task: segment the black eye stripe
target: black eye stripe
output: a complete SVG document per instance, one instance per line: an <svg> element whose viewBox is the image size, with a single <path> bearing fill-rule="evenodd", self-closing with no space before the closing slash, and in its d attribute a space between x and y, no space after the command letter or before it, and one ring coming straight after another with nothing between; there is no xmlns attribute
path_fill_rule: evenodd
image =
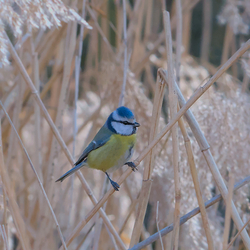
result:
<svg viewBox="0 0 250 250"><path fill-rule="evenodd" d="M132 123L131 123L127 121L122 121L112 120L115 122L121 123L125 125L133 125L134 126L136 124Z"/></svg>

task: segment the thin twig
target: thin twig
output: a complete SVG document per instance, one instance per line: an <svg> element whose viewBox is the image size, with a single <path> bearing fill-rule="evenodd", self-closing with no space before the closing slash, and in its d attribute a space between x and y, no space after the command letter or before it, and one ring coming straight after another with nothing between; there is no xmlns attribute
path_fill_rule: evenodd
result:
<svg viewBox="0 0 250 250"><path fill-rule="evenodd" d="M25 68L17 54L8 38L7 34L6 33L6 38L9 42L9 46L11 54L16 62L19 69L26 83L31 90L36 102L37 102L45 117L54 134L71 165L74 166L74 160L67 147L60 134L50 116L48 112L40 98L37 91L32 82ZM105 223L111 232L113 234L121 249L126 249L125 245L124 244L105 213L101 208L100 210L100 214ZM77 175L87 194L94 205L97 205L97 200L94 195L88 184L80 171L77 171ZM67 242L68 245L71 242Z"/></svg>
<svg viewBox="0 0 250 250"><path fill-rule="evenodd" d="M179 146L177 124L175 124L171 129L172 136L173 154L174 177L175 193L175 199L174 222L174 231L172 237L172 250L178 250L179 238L179 231L180 209L181 192L180 185L179 162ZM175 81L173 65L172 56L172 41L171 30L170 17L169 12L165 11L163 12L164 18L164 26L166 37L166 48L167 56L168 76L169 97L170 115L171 120L177 112L177 103L178 99L177 94L175 88Z"/></svg>
<svg viewBox="0 0 250 250"><path fill-rule="evenodd" d="M61 230L59 225L55 214L48 198L43 186L41 182L38 174L31 160L25 147L14 126L10 118L1 101L0 100L0 104L2 108L12 127L24 152L36 177L43 194L46 200L48 206L50 210L54 220L60 237L65 250L67 250L67 247L64 240Z"/></svg>
<svg viewBox="0 0 250 250"><path fill-rule="evenodd" d="M156 216L156 221L157 231L159 234L160 241L162 250L164 250L163 242L162 239L161 234L159 228L159 219L158 215L159 209L159 201L157 201Z"/></svg>
<svg viewBox="0 0 250 250"><path fill-rule="evenodd" d="M228 245L227 248L227 250L230 248L236 239L240 234L245 227L247 226L250 221L250 219L249 219L238 232Z"/></svg>
<svg viewBox="0 0 250 250"><path fill-rule="evenodd" d="M15 198L15 194L11 182L10 178L4 163L3 148L2 140L1 121L0 122L0 172L3 185L5 190L8 197L8 201L11 214L16 227L17 231L20 241L20 243L24 250L29 250L31 249L29 243L28 235L27 234L25 224L22 215Z"/></svg>
<svg viewBox="0 0 250 250"><path fill-rule="evenodd" d="M199 183L198 179L198 175L194 160L194 156L193 154L191 142L185 127L184 123L183 118L179 118L179 126L181 130L184 139L188 160L189 165L193 181L198 202L201 212L202 221L206 236L209 250L213 250L214 249L213 244L211 233L209 226L207 215L205 208L204 201L203 201Z"/></svg>
<svg viewBox="0 0 250 250"><path fill-rule="evenodd" d="M223 65L207 83L199 88L181 108L169 123L165 127L147 147L143 150L139 156L134 162L137 167L142 160L143 160L152 149L161 139L172 127L188 110L192 106L208 89L232 64L250 48L250 40L248 40L227 62ZM77 226L73 231L76 231L83 227L98 211L111 195L115 192L112 187L102 198L98 203L85 217ZM133 171L129 167L118 180L117 182L120 186L124 181ZM236 210L235 215L238 216L236 212Z"/></svg>
<svg viewBox="0 0 250 250"><path fill-rule="evenodd" d="M205 137L193 115L191 111L187 109L186 115L187 121L199 145L201 152L204 156L208 166L212 174L218 188L222 194L224 199L226 200L226 198L228 191L223 179L212 155L210 149L210 147ZM232 201L232 216L235 223L238 229L239 230L243 225L243 223L241 219L234 203ZM176 83L176 87L178 94L180 106L183 108L187 105L190 100L187 103ZM250 241L249 236L246 231L244 229L241 235L245 244L246 245L250 247ZM159 70L162 77L166 82L167 80L167 72L163 70ZM218 71L210 80L220 71L219 69ZM211 81L207 81L209 82L203 86L205 86ZM230 60L230 58L227 62L227 64Z"/></svg>
<svg viewBox="0 0 250 250"><path fill-rule="evenodd" d="M176 63L175 61L176 79L177 83L180 87L180 71L181 61L182 43L182 7L181 0L176 0L176 14L177 18L176 31Z"/></svg>
<svg viewBox="0 0 250 250"><path fill-rule="evenodd" d="M159 233L157 232L145 240L139 243L133 247L128 250L137 250L142 249L146 246L153 243L155 241L159 239ZM200 213L200 208L198 207L191 211L180 218L180 225L182 225L195 216ZM206 202L205 203L205 208L209 208L210 207L218 202L223 199L222 195L220 194L214 197ZM244 179L236 183L234 187L234 192L245 185L250 183L250 176L249 176ZM166 227L161 230L160 231L161 236L164 236L173 231L173 224L170 225Z"/></svg>
<svg viewBox="0 0 250 250"><path fill-rule="evenodd" d="M0 229L4 243L6 247L6 250L10 250L8 242L6 233L4 225L0 225Z"/></svg>
<svg viewBox="0 0 250 250"><path fill-rule="evenodd" d="M231 215L231 208L233 193L234 182L234 178L233 175L230 175L229 180L228 193L226 201L226 206L225 223L224 227L223 242L223 250L226 250L227 248L229 233L230 229Z"/></svg>
<svg viewBox="0 0 250 250"><path fill-rule="evenodd" d="M152 150L148 155L145 161L145 165L144 169L142 186L139 197L138 203L138 207L137 209L135 222L130 243L130 247L131 247L139 242L145 216L152 184L151 176L153 171L154 165L155 150ZM165 84L160 81L159 75L158 75L155 88L155 92L151 122L150 127L149 144L154 139L158 131L158 126L161 113L162 105L163 98L165 89Z"/></svg>

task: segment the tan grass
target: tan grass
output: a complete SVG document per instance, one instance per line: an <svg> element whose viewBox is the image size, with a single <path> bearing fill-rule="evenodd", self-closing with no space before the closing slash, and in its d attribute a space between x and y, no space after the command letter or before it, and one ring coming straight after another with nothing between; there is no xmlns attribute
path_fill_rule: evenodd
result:
<svg viewBox="0 0 250 250"><path fill-rule="evenodd" d="M72 1L68 7L65 2L43 1L44 5L32 1L24 5L22 0L17 2L4 0L0 9L0 98L6 111L0 110L1 129L0 198L0 248L11 249L103 249L145 249L149 250L176 249L225 249L234 245L234 249L242 247L249 248L248 224L249 220L248 199L249 164L249 84L249 54L250 42L246 40L249 31L248 27L249 5L247 1L240 3L227 0L223 6L214 5L211 9L211 1L192 0L167 2L162 0L112 1ZM61 184L53 181L69 169L103 124L110 113L120 105L125 105L132 110L141 125L137 133L138 140L133 159L139 170L135 173L125 166L111 177L121 185L120 191L116 192L110 187L107 191L103 172L83 169ZM244 179L237 187L244 185L231 200L228 194L232 194L232 183L228 191L225 184L233 174L236 181ZM197 59L191 53L200 49L194 48L194 32L197 27L201 27L201 51ZM165 23L162 11L168 9L171 14L171 20L167 19L167 44L164 28ZM216 33L220 24L225 25L225 32ZM194 24L192 17L197 18L197 12L202 18ZM226 217L222 216L224 208L222 203L226 202ZM23 148L18 145L17 131L22 144ZM223 48L215 47L224 39ZM220 68L214 65L213 61L221 62ZM230 224L229 207L234 223ZM208 200L219 192L223 195ZM11 127L6 113L14 123ZM220 198L224 201L212 207ZM14 237L18 246L12 244ZM30 166L36 171L36 175L31 171ZM229 229L232 234L230 240L228 234Z"/></svg>

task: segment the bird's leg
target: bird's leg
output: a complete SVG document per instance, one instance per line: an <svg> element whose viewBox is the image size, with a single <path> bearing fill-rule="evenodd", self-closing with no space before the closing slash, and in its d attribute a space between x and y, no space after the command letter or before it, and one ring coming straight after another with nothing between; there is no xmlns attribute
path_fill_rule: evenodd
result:
<svg viewBox="0 0 250 250"><path fill-rule="evenodd" d="M123 165L127 165L132 168L132 170L135 172L136 169L138 172L138 169L134 163L135 162L127 162Z"/></svg>
<svg viewBox="0 0 250 250"><path fill-rule="evenodd" d="M112 180L111 179L106 171L105 173L107 176L111 184L116 191L119 191L120 186L117 184L119 183L117 183Z"/></svg>

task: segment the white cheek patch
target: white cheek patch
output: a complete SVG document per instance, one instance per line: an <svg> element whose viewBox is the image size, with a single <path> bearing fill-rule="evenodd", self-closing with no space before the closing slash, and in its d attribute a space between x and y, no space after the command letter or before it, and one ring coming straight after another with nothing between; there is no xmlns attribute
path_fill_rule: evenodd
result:
<svg viewBox="0 0 250 250"><path fill-rule="evenodd" d="M118 134L127 135L131 135L133 132L133 126L131 125L125 125L121 123L117 122L111 122L111 125L115 130Z"/></svg>

